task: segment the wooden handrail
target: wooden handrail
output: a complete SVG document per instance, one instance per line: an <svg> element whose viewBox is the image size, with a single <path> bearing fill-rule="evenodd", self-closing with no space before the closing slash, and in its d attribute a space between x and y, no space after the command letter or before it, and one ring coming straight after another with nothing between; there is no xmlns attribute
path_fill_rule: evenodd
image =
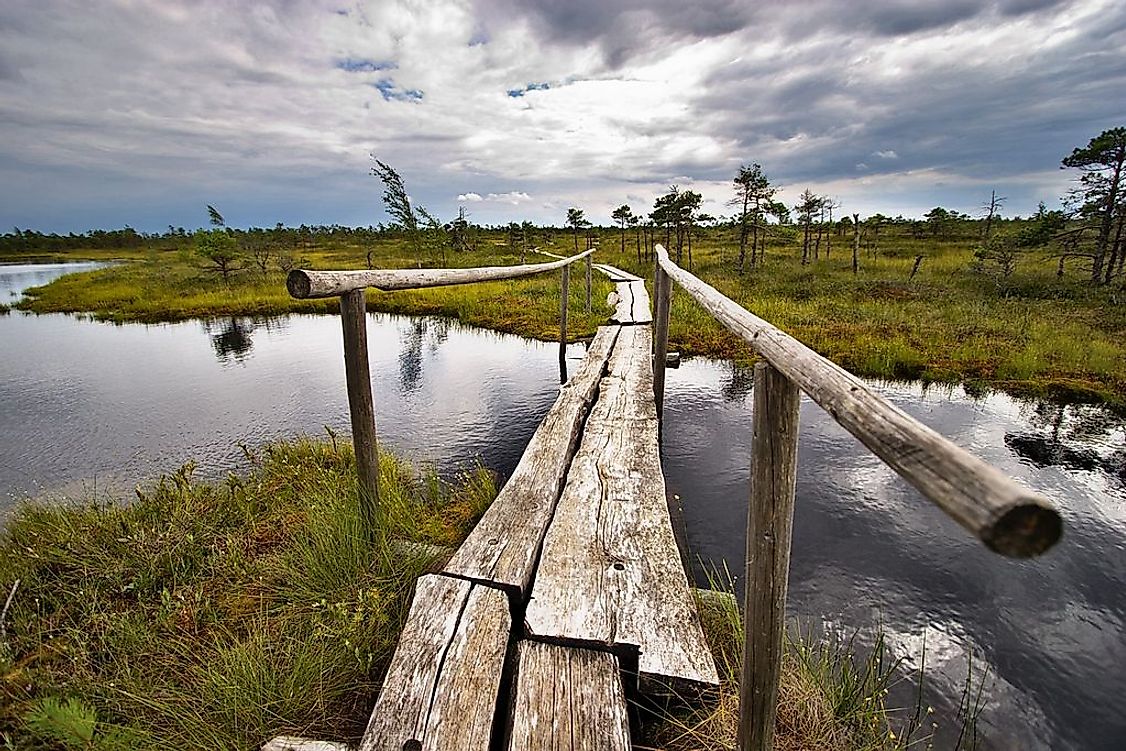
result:
<svg viewBox="0 0 1126 751"><path fill-rule="evenodd" d="M1056 543L1062 532L1062 519L1047 499L1025 488L995 468L919 422L869 389L860 379L766 321L758 317L674 263L661 245L656 246L659 267L720 322L750 345L754 351L793 382L874 453L946 513L999 554L1027 558L1042 553Z"/></svg>
<svg viewBox="0 0 1126 751"><path fill-rule="evenodd" d="M372 287L386 291L456 285L515 278L543 273L561 268L591 255L596 249L591 249L582 253L548 263L505 266L442 269L387 269L328 271L296 269L287 274L286 286L291 296L297 299L314 299L340 296L352 291Z"/></svg>

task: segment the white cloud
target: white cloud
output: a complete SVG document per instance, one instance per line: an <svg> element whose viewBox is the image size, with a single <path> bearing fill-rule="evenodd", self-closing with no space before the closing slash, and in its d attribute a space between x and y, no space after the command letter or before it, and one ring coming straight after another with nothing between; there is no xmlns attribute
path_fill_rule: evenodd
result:
<svg viewBox="0 0 1126 751"><path fill-rule="evenodd" d="M480 194L473 192L469 192L467 193L457 195L457 202L479 202L484 200Z"/></svg>
<svg viewBox="0 0 1126 751"><path fill-rule="evenodd" d="M897 159L899 154L894 150L889 149L887 150L882 150L874 152L873 155L879 158L884 159Z"/></svg>

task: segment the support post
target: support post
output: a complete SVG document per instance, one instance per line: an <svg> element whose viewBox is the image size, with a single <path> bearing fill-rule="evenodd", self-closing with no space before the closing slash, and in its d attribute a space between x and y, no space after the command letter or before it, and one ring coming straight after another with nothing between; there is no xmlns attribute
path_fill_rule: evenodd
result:
<svg viewBox="0 0 1126 751"><path fill-rule="evenodd" d="M379 498L378 485L379 462L366 333L366 305L364 288L344 293L340 299L344 346L345 371L354 447L358 477L360 512L365 534L373 538L376 530Z"/></svg>
<svg viewBox="0 0 1126 751"><path fill-rule="evenodd" d="M588 255L585 259L585 311L587 315L591 315L592 305L591 301L592 291L592 256Z"/></svg>
<svg viewBox="0 0 1126 751"><path fill-rule="evenodd" d="M562 381L566 380L565 358L566 354L567 332L569 297L570 265L563 267L561 273L560 329L559 335L560 347L559 356Z"/></svg>
<svg viewBox="0 0 1126 751"><path fill-rule="evenodd" d="M761 360L754 368L754 390L751 489L747 528L744 610L744 652L741 675L737 748L741 751L768 751L772 749L785 623L785 612L796 474L800 392L796 385L767 362Z"/></svg>
<svg viewBox="0 0 1126 751"><path fill-rule="evenodd" d="M663 415L663 399L665 383L665 374L667 362L668 335L671 300L671 278L658 264L656 273L655 304L653 369L654 385L654 396L658 419Z"/></svg>

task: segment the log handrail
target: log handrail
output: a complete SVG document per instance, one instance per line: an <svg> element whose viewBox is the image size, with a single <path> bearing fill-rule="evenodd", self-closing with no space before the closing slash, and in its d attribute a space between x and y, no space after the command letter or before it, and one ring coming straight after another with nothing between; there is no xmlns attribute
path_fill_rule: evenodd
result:
<svg viewBox="0 0 1126 751"><path fill-rule="evenodd" d="M860 379L766 321L758 317L672 261L663 247L656 245L659 267L717 320L749 344L755 352L791 380L863 444L947 514L996 552L1013 557L1030 557L1048 550L1059 538L1063 529L1060 515L1046 498L1028 489L907 414L871 390Z"/></svg>
<svg viewBox="0 0 1126 751"><path fill-rule="evenodd" d="M341 296L349 292L370 287L387 291L447 286L508 279L534 275L562 268L591 255L596 250L592 248L581 253L547 263L504 266L437 269L386 269L327 271L299 269L292 270L287 276L286 285L291 296L297 299L315 299Z"/></svg>

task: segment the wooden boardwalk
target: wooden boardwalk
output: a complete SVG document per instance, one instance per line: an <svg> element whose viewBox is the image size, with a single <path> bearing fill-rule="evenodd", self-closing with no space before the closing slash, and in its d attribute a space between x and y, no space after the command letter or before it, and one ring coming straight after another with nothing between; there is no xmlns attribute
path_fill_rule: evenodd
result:
<svg viewBox="0 0 1126 751"><path fill-rule="evenodd" d="M615 301L615 324L599 328L584 359L533 436L519 464L475 529L439 573L419 579L408 621L360 748L364 751L417 749L630 749L627 700L639 687L718 685L717 671L703 634L670 520L659 456L658 425L653 390L651 315L642 280L618 272L621 286L641 288L628 299L644 305L644 316Z"/></svg>
<svg viewBox="0 0 1126 751"><path fill-rule="evenodd" d="M802 391L935 505L995 552L1012 557L1036 556L1057 543L1063 522L1052 504L900 411L850 374L676 265L657 244L653 311L643 278L590 260L593 250L540 264L469 269L413 269L291 272L286 284L294 298L340 297L361 514L367 520L377 519L378 465L366 340L365 289L411 289L527 276L561 270L560 358L563 370L570 266L585 259L588 311L593 268L616 284L607 302L613 312L531 439L516 469L473 531L440 571L419 578L403 632L360 746L361 751L624 751L630 748L629 700L652 689L710 687L718 683L670 521L658 446L673 282L758 355L755 376L743 613L745 620L738 720L739 750L771 751L781 661L797 460L799 400ZM270 751L319 750L334 746L279 736L264 747Z"/></svg>

